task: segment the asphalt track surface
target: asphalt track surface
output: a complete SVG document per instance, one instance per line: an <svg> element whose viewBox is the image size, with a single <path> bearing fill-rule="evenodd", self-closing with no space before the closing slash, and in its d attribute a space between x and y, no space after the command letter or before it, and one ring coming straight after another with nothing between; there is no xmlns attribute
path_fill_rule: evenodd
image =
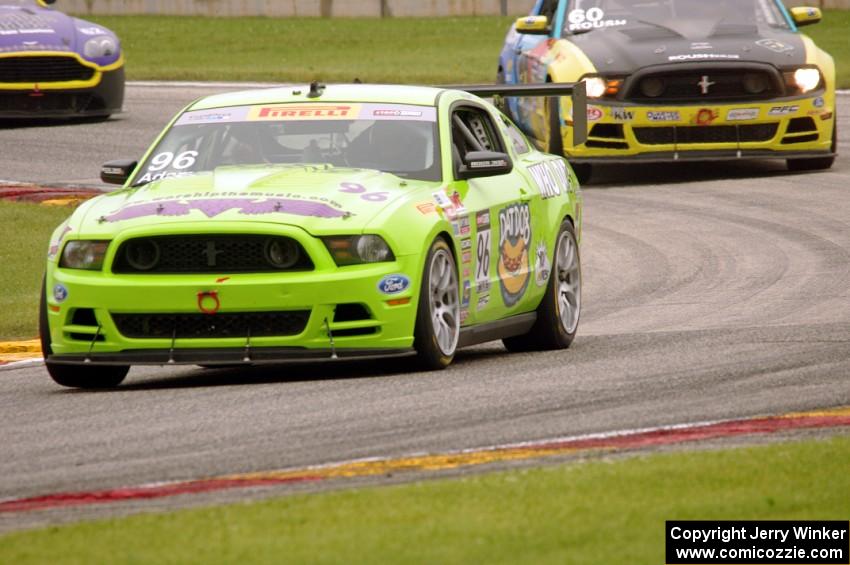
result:
<svg viewBox="0 0 850 565"><path fill-rule="evenodd" d="M123 387L109 392L76 392L53 385L42 366L0 372L0 499L258 471L368 457L430 453L529 440L850 405L850 150L829 173L789 174L781 162L617 167L606 169L585 189L586 219L583 245L584 309L579 336L570 351L511 355L497 342L461 352L449 370L437 373L411 373L406 361L252 369L135 368ZM130 88L126 115L106 123L0 129L0 178L44 182L87 182L103 160L137 156L175 110L202 93L202 89ZM850 148L850 123L841 123L841 144ZM850 97L840 97L839 115L850 117Z"/></svg>

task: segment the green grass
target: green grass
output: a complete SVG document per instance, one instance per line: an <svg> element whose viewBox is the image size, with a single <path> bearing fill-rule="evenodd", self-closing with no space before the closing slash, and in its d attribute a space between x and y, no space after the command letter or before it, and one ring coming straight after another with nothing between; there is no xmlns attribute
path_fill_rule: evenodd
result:
<svg viewBox="0 0 850 565"><path fill-rule="evenodd" d="M127 53L129 78L135 80L307 81L317 79L332 82L349 82L357 78L367 82L430 84L488 82L494 81L500 49L512 18L492 17L365 19L327 19L219 18L140 16L93 17L94 20L115 30L122 39ZM803 29L835 57L838 65L841 89L850 87L850 41L846 38L850 24L850 11L828 10L822 23Z"/></svg>
<svg viewBox="0 0 850 565"><path fill-rule="evenodd" d="M0 223L3 227L3 237L0 241L0 297L0 340L17 339L31 339L37 336L38 303L39 293L50 235L53 231L70 213L71 209L0 201Z"/></svg>
<svg viewBox="0 0 850 565"><path fill-rule="evenodd" d="M665 519L847 519L850 514L850 475L845 467L850 458L850 437L840 436L832 439L713 452L688 452L498 473L396 486L287 497L260 503L235 505L157 515L149 515L13 534L0 538L0 561L22 565L29 563L276 563L602 563L663 564Z"/></svg>
<svg viewBox="0 0 850 565"><path fill-rule="evenodd" d="M495 17L468 18L394 19L339 19L205 18L132 16L128 17L100 17L95 20L118 32L126 48L128 77L132 79L268 81L307 81L318 79L330 82L352 82L356 77L366 82L434 84L454 82L483 81L492 82L495 78L500 47L512 19Z"/></svg>

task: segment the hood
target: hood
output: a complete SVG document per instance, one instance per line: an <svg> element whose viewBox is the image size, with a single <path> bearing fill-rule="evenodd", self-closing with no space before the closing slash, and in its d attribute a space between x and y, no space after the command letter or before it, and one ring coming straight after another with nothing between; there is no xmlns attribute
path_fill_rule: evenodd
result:
<svg viewBox="0 0 850 565"><path fill-rule="evenodd" d="M76 29L73 18L59 12L34 5L27 6L0 5L0 51L28 50L72 51L76 49Z"/></svg>
<svg viewBox="0 0 850 565"><path fill-rule="evenodd" d="M798 34L790 31L766 27L760 28L753 26L718 27L710 25L688 25L694 22L666 22L662 24L646 24L629 28L609 28L566 37L587 55L600 73L630 74L641 68L653 65L682 64L705 62L756 62L772 64L778 68L806 64L806 55L804 43Z"/></svg>
<svg viewBox="0 0 850 565"><path fill-rule="evenodd" d="M324 235L340 233L361 233L371 220L388 206L406 201L422 186L435 187L439 184L405 180L391 174L370 170L298 165L299 166L222 167L213 172L162 180L138 188L124 190L99 197L86 207L82 230L86 235L111 237L123 230L160 224L195 222L243 222L250 221L298 226L313 235Z"/></svg>

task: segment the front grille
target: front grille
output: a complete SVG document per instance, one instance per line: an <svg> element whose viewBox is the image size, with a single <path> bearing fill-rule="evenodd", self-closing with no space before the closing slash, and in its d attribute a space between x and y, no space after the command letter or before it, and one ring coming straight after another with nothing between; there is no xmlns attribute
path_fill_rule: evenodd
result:
<svg viewBox="0 0 850 565"><path fill-rule="evenodd" d="M665 103L730 100L744 101L770 99L784 94L784 88L775 76L767 71L755 70L738 71L734 70L691 71L669 72L647 75L634 82L626 96L627 100L644 103L660 104ZM654 90L653 95L646 94Z"/></svg>
<svg viewBox="0 0 850 565"><path fill-rule="evenodd" d="M758 124L735 126L691 126L677 127L673 126L663 127L636 127L632 129L639 143L646 145L694 144L764 142L771 140L776 134L778 127L777 123L770 124Z"/></svg>
<svg viewBox="0 0 850 565"><path fill-rule="evenodd" d="M304 331L310 315L310 310L294 311L243 313L193 314L112 314L112 318L119 332L127 338L144 339L238 338L257 337L288 336L297 335Z"/></svg>
<svg viewBox="0 0 850 565"><path fill-rule="evenodd" d="M812 132L817 132L817 127L812 117L803 117L801 118L794 118L790 120L786 132L788 134Z"/></svg>
<svg viewBox="0 0 850 565"><path fill-rule="evenodd" d="M312 270L314 266L304 249L296 240L287 237L256 235L218 235L160 236L132 239L123 243L117 252L112 271L121 274L193 274L214 273L218 274L302 271Z"/></svg>
<svg viewBox="0 0 850 565"><path fill-rule="evenodd" d="M0 58L0 82L7 83L45 83L75 81L84 81L91 80L96 70L81 64L76 58L64 56L34 56L32 57L12 57Z"/></svg>
<svg viewBox="0 0 850 565"><path fill-rule="evenodd" d="M42 92L37 96L33 96L29 93L17 94L0 94L0 111L9 112L42 112L61 111L82 112L102 109L103 103L90 94L81 94Z"/></svg>

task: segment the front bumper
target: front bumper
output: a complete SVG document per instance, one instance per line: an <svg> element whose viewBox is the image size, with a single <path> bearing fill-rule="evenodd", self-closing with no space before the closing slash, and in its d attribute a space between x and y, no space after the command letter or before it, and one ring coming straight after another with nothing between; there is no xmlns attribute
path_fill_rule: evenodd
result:
<svg viewBox="0 0 850 565"><path fill-rule="evenodd" d="M656 161L716 160L825 157L833 154L832 139L835 117L834 98L821 91L808 96L754 103L732 103L701 105L673 105L653 107L593 101L588 106L588 139L585 144L567 150L567 155L572 163ZM562 127L566 147L571 147L572 128ZM562 108L562 115L569 115L568 109Z"/></svg>
<svg viewBox="0 0 850 565"><path fill-rule="evenodd" d="M59 268L52 261L47 264L47 315L52 354L47 360L56 363L126 364L227 364L319 360L388 356L406 353L412 346L421 268L419 255L399 256L392 262L337 268L321 241L292 226L240 224L226 228L235 233L260 233L289 236L299 241L316 265L313 271L245 274L129 275L112 273L110 266L121 241L131 236L123 234L112 242L103 271L93 272ZM259 314L298 314L300 322L280 335L269 335L268 326L250 328ZM406 290L393 294L383 294L378 285L385 276L403 274L411 281ZM147 326L135 326L131 333L121 322L122 315L156 319L160 329L144 336ZM189 318L199 337L176 336L179 319ZM203 233L211 229L209 224L180 226L187 233ZM161 328L173 316L175 335ZM209 233L223 233L221 228Z"/></svg>
<svg viewBox="0 0 850 565"><path fill-rule="evenodd" d="M50 84L39 85L38 89L25 90L0 87L0 119L72 118L77 117L103 117L121 112L125 93L125 82L124 67L103 72L95 85L82 88L49 88Z"/></svg>

